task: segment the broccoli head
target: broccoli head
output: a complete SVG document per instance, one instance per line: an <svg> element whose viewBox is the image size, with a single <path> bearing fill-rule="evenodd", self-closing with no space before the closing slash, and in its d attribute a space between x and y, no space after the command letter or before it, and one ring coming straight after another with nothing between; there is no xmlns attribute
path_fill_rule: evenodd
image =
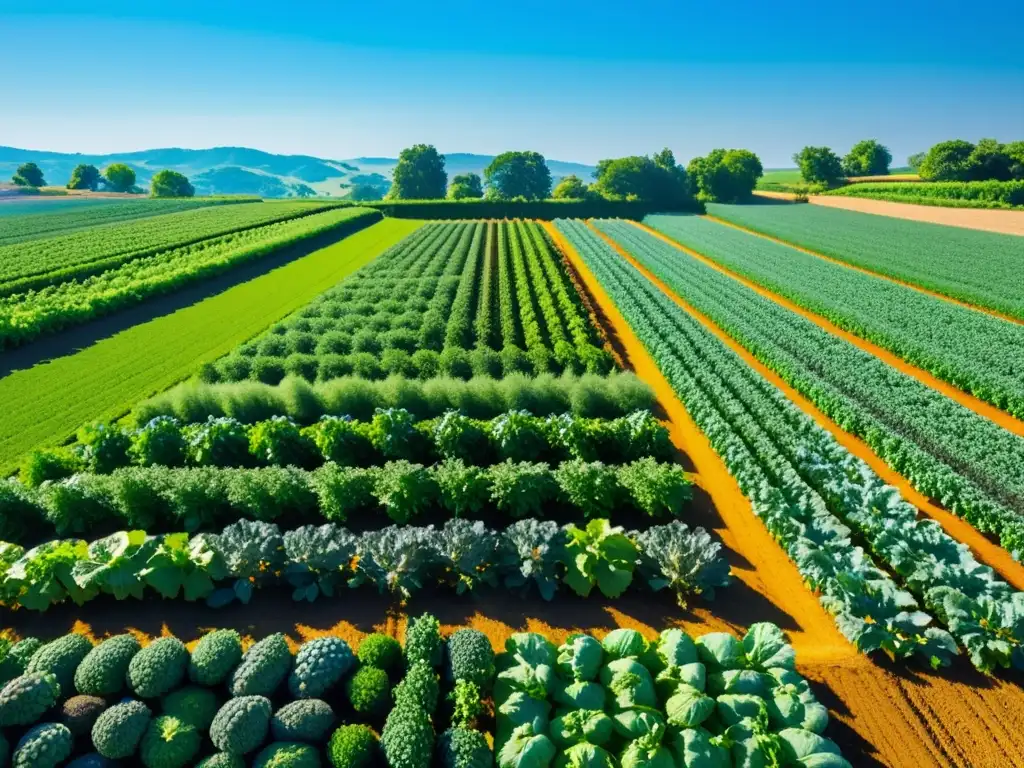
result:
<svg viewBox="0 0 1024 768"><path fill-rule="evenodd" d="M163 715L151 721L140 743L139 751L142 762L147 768L184 768L191 763L201 747L201 734L195 727L175 717Z"/></svg>
<svg viewBox="0 0 1024 768"><path fill-rule="evenodd" d="M346 683L346 693L354 710L363 715L374 716L386 713L390 703L390 685L387 673L383 670L375 667L366 666L359 669Z"/></svg>
<svg viewBox="0 0 1024 768"><path fill-rule="evenodd" d="M183 643L175 637L162 637L139 651L130 661L127 676L128 685L136 695L144 699L160 697L177 687L184 678L189 661L189 654Z"/></svg>
<svg viewBox="0 0 1024 768"><path fill-rule="evenodd" d="M434 731L428 714L423 708L410 704L396 704L388 716L381 734L381 745L387 765L391 768L430 768L432 758L434 751Z"/></svg>
<svg viewBox="0 0 1024 768"><path fill-rule="evenodd" d="M207 731L220 706L220 702L215 692L207 688L196 686L185 686L167 695L162 701L163 713L186 723L201 731Z"/></svg>
<svg viewBox="0 0 1024 768"><path fill-rule="evenodd" d="M124 689L130 662L141 649L141 645L133 636L125 634L112 637L92 648L77 667L74 678L75 687L80 694L104 697L114 696Z"/></svg>
<svg viewBox="0 0 1024 768"><path fill-rule="evenodd" d="M464 680L474 683L482 690L489 690L495 674L495 655L487 636L475 629L459 629L447 641L448 671L450 680Z"/></svg>
<svg viewBox="0 0 1024 768"><path fill-rule="evenodd" d="M72 754L74 738L66 726L55 723L45 723L36 726L25 733L16 746L11 764L13 768L57 768Z"/></svg>
<svg viewBox="0 0 1024 768"><path fill-rule="evenodd" d="M192 653L189 668L189 676L193 683L211 687L223 683L242 659L242 647L240 635L234 630L221 629L207 634L198 643Z"/></svg>
<svg viewBox="0 0 1024 768"><path fill-rule="evenodd" d="M237 755L244 755L257 749L265 740L269 726L272 710L270 700L265 697L252 695L229 699L219 710L210 727L210 736L213 743L219 750Z"/></svg>
<svg viewBox="0 0 1024 768"><path fill-rule="evenodd" d="M322 637L304 643L296 656L294 668L289 678L289 690L295 698L318 698L339 682L354 664L354 657L348 644L342 639L335 637Z"/></svg>
<svg viewBox="0 0 1024 768"><path fill-rule="evenodd" d="M148 727L152 716L150 709L140 701L126 700L105 710L97 719L92 730L92 741L97 752L110 759L123 759L133 755Z"/></svg>
<svg viewBox="0 0 1024 768"><path fill-rule="evenodd" d="M286 742L275 742L263 749L256 757L253 763L253 768L320 768L320 757L316 748L307 744Z"/></svg>
<svg viewBox="0 0 1024 768"><path fill-rule="evenodd" d="M431 666L423 662L417 662L411 666L403 679L395 689L394 695L396 706L400 704L411 704L421 708L428 713L432 713L436 710L439 692L439 684L438 677Z"/></svg>
<svg viewBox="0 0 1024 768"><path fill-rule="evenodd" d="M379 633L374 633L366 637L360 642L357 654L359 662L364 666L370 666L382 669L393 675L399 672L402 662L402 651L400 643L393 637Z"/></svg>
<svg viewBox="0 0 1024 768"><path fill-rule="evenodd" d="M62 692L71 693L74 689L74 677L79 664L93 648L93 644L82 634L70 633L42 646L33 654L26 667L26 672L51 672L56 676Z"/></svg>
<svg viewBox="0 0 1024 768"><path fill-rule="evenodd" d="M445 768L491 768L494 764L493 754L483 734L477 730L461 728L451 728L443 733L439 738L437 752L439 764Z"/></svg>
<svg viewBox="0 0 1024 768"><path fill-rule="evenodd" d="M12 679L21 676L25 671L29 660L42 645L42 641L37 638L30 637L12 644L8 640L3 640L0 650L0 687Z"/></svg>
<svg viewBox="0 0 1024 768"><path fill-rule="evenodd" d="M10 681L0 689L0 727L24 725L31 725L57 702L61 690L55 674L48 672L35 672L25 674Z"/></svg>
<svg viewBox="0 0 1024 768"><path fill-rule="evenodd" d="M377 762L378 740L373 731L366 725L353 724L340 727L333 733L329 742L327 751L330 762L333 768L370 768Z"/></svg>
<svg viewBox="0 0 1024 768"><path fill-rule="evenodd" d="M279 709L271 721L272 738L276 741L289 742L300 742L319 744L325 741L336 719L335 713L327 703L319 699L303 699L288 703Z"/></svg>
<svg viewBox="0 0 1024 768"><path fill-rule="evenodd" d="M274 693L288 674L292 664L292 655L283 634L278 633L269 636L251 646L245 654L241 662L231 676L230 689L232 696L269 696Z"/></svg>
<svg viewBox="0 0 1024 768"><path fill-rule="evenodd" d="M407 663L411 665L417 662L424 662L433 667L437 667L441 664L443 656L443 646L438 619L429 614L423 614L419 618L410 620L406 634L405 654Z"/></svg>

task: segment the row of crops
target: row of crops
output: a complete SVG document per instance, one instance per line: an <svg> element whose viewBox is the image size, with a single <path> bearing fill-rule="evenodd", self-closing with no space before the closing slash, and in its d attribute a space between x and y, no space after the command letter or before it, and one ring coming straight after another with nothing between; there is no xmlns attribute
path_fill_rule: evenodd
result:
<svg viewBox="0 0 1024 768"><path fill-rule="evenodd" d="M477 375L498 378L515 373L605 373L613 367L611 355L604 350L579 298L538 225L533 222L488 222L431 223L380 256L374 262L296 314L236 350L203 372L207 381L252 380L275 385L287 375L323 381L351 374L367 379L380 379L390 375L427 379L440 375L464 379Z"/></svg>
<svg viewBox="0 0 1024 768"><path fill-rule="evenodd" d="M1019 417L1024 416L1024 380L1019 373L1024 369L1024 325L1015 324L819 258L778 243L696 216L649 216L645 223L702 255L850 331L889 350L909 362Z"/></svg>
<svg viewBox="0 0 1024 768"><path fill-rule="evenodd" d="M864 653L883 651L898 657L918 657L935 666L947 664L961 650L983 671L1024 664L1021 619L1024 599L932 521L917 520L916 510L757 373L694 318L615 252L595 230L579 222L558 221L558 226L611 296L751 501L754 510L834 616L839 630ZM704 266L702 272L684 272L697 262L668 247L671 253L659 254L660 242L628 224L597 223L694 307L744 343L746 332L736 334L734 316L744 317L779 345L795 332L796 318L775 324L769 311L725 283L750 291ZM827 350L825 339L817 340L819 356Z"/></svg>
<svg viewBox="0 0 1024 768"><path fill-rule="evenodd" d="M944 506L983 532L997 534L1002 545L1011 553L1024 553L1024 521L1019 510L1024 509L1024 440L901 372L736 281L625 222L603 221L595 225L618 241L677 294L710 319L844 429L864 440L873 451L927 497L941 499Z"/></svg>
<svg viewBox="0 0 1024 768"><path fill-rule="evenodd" d="M857 213L813 205L732 205L710 204L707 213L736 224L875 272L902 280L978 306L989 308L1024 320L1024 274L1019 267L1024 260L1024 238L956 227L922 223L883 216Z"/></svg>
<svg viewBox="0 0 1024 768"><path fill-rule="evenodd" d="M249 764L261 768L362 768L382 763L393 768L486 768L547 768L551 765L716 768L753 765L848 767L837 746L821 735L829 716L795 666L795 654L775 625L757 624L740 640L720 632L693 639L679 629L667 629L652 643L632 629L613 630L603 640L577 633L558 646L539 633L513 634L498 655L480 631L464 628L443 639L437 619L426 613L408 623L404 646L386 634L365 635L355 651L345 640L331 636L307 640L293 652L283 634L269 635L249 645L233 629L212 630L191 647L170 635L142 645L132 634L116 635L96 644L81 634L0 644L0 763L22 768L94 768L129 763L152 768L232 768Z"/></svg>
<svg viewBox="0 0 1024 768"><path fill-rule="evenodd" d="M98 198L75 201L57 210L46 210L48 203L44 203L41 212L6 217L0 237L0 246L29 241L84 229L217 205L225 205L248 202L258 202L258 198L233 197L229 198L210 198L149 199L120 201Z"/></svg>
<svg viewBox="0 0 1024 768"><path fill-rule="evenodd" d="M347 208L322 211L301 209L301 216L294 211L286 216L275 203L269 217L282 220L237 230L229 234L209 237L180 247L161 250L145 257L134 251L116 259L121 262L87 277L64 277L58 282L25 292L13 293L0 298L0 348L18 346L38 337L72 327L212 277L279 250L328 233L339 235L379 219L378 213L366 209ZM260 212L260 205L253 204L221 207L176 215L196 215L212 209L214 213L239 210ZM187 236L195 239L195 230L186 228ZM261 218L269 218L263 210Z"/></svg>

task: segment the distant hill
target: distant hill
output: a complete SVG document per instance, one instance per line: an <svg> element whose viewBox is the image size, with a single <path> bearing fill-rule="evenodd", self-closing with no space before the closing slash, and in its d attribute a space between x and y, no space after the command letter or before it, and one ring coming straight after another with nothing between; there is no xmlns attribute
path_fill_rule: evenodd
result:
<svg viewBox="0 0 1024 768"><path fill-rule="evenodd" d="M139 186L147 187L154 173L167 167L187 175L199 194L252 194L267 197L284 197L312 195L346 196L354 183L366 182L367 177L389 181L398 158L368 157L334 160L302 155L280 155L242 147L219 147L199 150L167 148L101 155L70 154L0 146L0 182L9 180L20 164L28 161L35 162L43 171L47 184L62 186L69 180L73 168L80 163L94 164L101 169L115 162L123 162L135 169ZM462 173L474 172L481 175L494 156L465 153L446 154L446 167L450 177ZM548 159L548 166L555 181L572 173L588 181L596 168L587 165Z"/></svg>

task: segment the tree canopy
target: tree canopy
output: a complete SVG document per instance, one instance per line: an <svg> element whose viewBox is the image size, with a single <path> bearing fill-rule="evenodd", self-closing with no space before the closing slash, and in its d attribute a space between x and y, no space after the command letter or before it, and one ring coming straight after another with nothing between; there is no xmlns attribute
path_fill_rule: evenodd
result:
<svg viewBox="0 0 1024 768"><path fill-rule="evenodd" d="M920 168L926 156L926 152L919 152L909 156L907 160L908 165L913 171L917 172Z"/></svg>
<svg viewBox="0 0 1024 768"><path fill-rule="evenodd" d="M94 191L97 189L101 181L101 176L99 171L94 165L86 164L79 164L73 170L69 181L66 186L69 189L86 189Z"/></svg>
<svg viewBox="0 0 1024 768"><path fill-rule="evenodd" d="M654 155L654 159L646 156L635 156L599 161L597 168L597 180L591 188L607 198L614 200L640 200L670 208L685 207L692 197L687 171L677 164L670 150L666 149Z"/></svg>
<svg viewBox="0 0 1024 768"><path fill-rule="evenodd" d="M13 183L20 186L40 187L45 186L45 181L42 170L33 162L26 162L18 167L15 174L12 179Z"/></svg>
<svg viewBox="0 0 1024 768"><path fill-rule="evenodd" d="M979 141L976 145L963 140L953 140L938 143L928 150L920 164L919 171L922 178L934 181L1024 180L1024 142L1020 141L1002 144L995 139L987 138Z"/></svg>
<svg viewBox="0 0 1024 768"><path fill-rule="evenodd" d="M448 198L454 200L482 198L484 194L481 177L475 173L458 174L453 178L448 190Z"/></svg>
<svg viewBox="0 0 1024 768"><path fill-rule="evenodd" d="M830 186L834 185L844 177L844 170L839 158L830 148L806 146L792 158L799 168L803 179L808 182L813 183L825 184Z"/></svg>
<svg viewBox="0 0 1024 768"><path fill-rule="evenodd" d="M161 170L153 176L151 183L151 197L193 197L196 191L184 175L172 170Z"/></svg>
<svg viewBox="0 0 1024 768"><path fill-rule="evenodd" d="M401 151L398 162L394 170L391 188L387 196L391 199L409 199L420 200L444 198L447 190L447 174L445 170L445 159L432 145L418 144Z"/></svg>
<svg viewBox="0 0 1024 768"><path fill-rule="evenodd" d="M489 197L500 199L524 198L530 200L540 200L549 198L551 193L551 176L544 157L540 153L529 151L509 151L496 156L484 171L484 179Z"/></svg>
<svg viewBox="0 0 1024 768"><path fill-rule="evenodd" d="M577 176L573 174L562 178L554 188L551 196L555 199L583 199L587 197L589 193L589 187Z"/></svg>
<svg viewBox="0 0 1024 768"><path fill-rule="evenodd" d="M107 185L113 190L119 192L128 192L134 187L136 180L136 172L129 166L122 163L114 163L105 170L105 176Z"/></svg>
<svg viewBox="0 0 1024 768"><path fill-rule="evenodd" d="M972 177L971 168L971 157L975 147L969 142L962 140L953 140L938 143L929 149L919 169L922 178L938 181L968 180Z"/></svg>
<svg viewBox="0 0 1024 768"><path fill-rule="evenodd" d="M842 160L842 165L845 175L850 177L863 176L888 175L892 156L887 148L874 139L859 141Z"/></svg>
<svg viewBox="0 0 1024 768"><path fill-rule="evenodd" d="M695 187L700 199L709 201L730 202L742 201L750 197L758 180L763 174L763 168L758 156L749 150L737 149L715 149L705 157L693 158L687 168L691 184Z"/></svg>

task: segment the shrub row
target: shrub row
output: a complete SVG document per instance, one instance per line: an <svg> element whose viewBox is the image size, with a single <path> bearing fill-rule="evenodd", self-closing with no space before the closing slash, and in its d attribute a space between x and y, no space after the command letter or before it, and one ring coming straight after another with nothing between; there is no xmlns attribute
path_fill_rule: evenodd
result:
<svg viewBox="0 0 1024 768"><path fill-rule="evenodd" d="M1024 206L1024 181L990 181L967 182L933 182L911 183L900 182L855 184L830 191L829 195L857 197L932 205L995 208L1007 208Z"/></svg>
<svg viewBox="0 0 1024 768"><path fill-rule="evenodd" d="M528 219L551 220L562 218L603 218L608 217L640 220L646 215L660 210L648 202L641 201L581 200L554 200L530 201L473 199L453 201L445 200L394 200L359 202L360 206L373 208L380 211L386 216L396 218L433 219ZM703 206L693 199L693 212L703 212Z"/></svg>

